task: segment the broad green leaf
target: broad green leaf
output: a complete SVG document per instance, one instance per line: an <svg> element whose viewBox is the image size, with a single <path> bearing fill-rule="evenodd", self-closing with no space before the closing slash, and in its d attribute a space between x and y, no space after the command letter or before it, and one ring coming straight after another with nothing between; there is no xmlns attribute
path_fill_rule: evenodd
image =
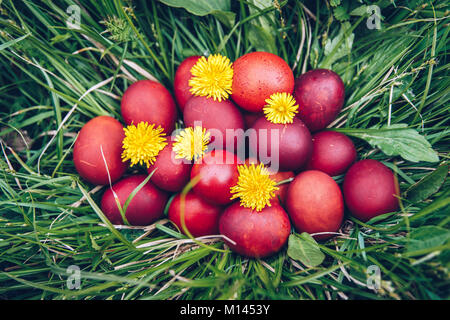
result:
<svg viewBox="0 0 450 320"><path fill-rule="evenodd" d="M350 15L355 16L364 16L368 14L368 9L367 5L362 5L354 9L350 12Z"/></svg>
<svg viewBox="0 0 450 320"><path fill-rule="evenodd" d="M275 40L275 38L263 28L255 24L251 24L249 30L250 30L248 39L256 51L265 51L277 54L277 50Z"/></svg>
<svg viewBox="0 0 450 320"><path fill-rule="evenodd" d="M425 200L430 196L439 190L441 186L444 182L446 178L448 173L449 167L447 163L441 165L435 170L426 176L406 190L406 195L408 200L414 203Z"/></svg>
<svg viewBox="0 0 450 320"><path fill-rule="evenodd" d="M339 21L344 21L349 19L350 17L345 8L343 7L336 7L333 11L334 17Z"/></svg>
<svg viewBox="0 0 450 320"><path fill-rule="evenodd" d="M192 14L199 16L203 16L211 14L215 16L218 20L225 24L227 27L231 27L235 21L235 13L231 12L231 5L230 0L158 0L161 2L169 6L179 8L183 8Z"/></svg>
<svg viewBox="0 0 450 320"><path fill-rule="evenodd" d="M265 14L256 18L251 20L249 30L248 38L250 42L256 51L265 51L277 54L277 49L276 45L274 29L269 21L275 19L275 13L272 11ZM261 10L263 10L273 6L272 0L250 0L249 2L254 5L249 7L250 14L257 14Z"/></svg>
<svg viewBox="0 0 450 320"><path fill-rule="evenodd" d="M330 0L330 5L334 7L336 7L340 5L341 4L341 0Z"/></svg>
<svg viewBox="0 0 450 320"><path fill-rule="evenodd" d="M446 243L450 238L450 230L441 227L435 226L424 226L418 228L411 232L410 237L407 244L406 249L408 256L420 255L422 250L431 249L440 246Z"/></svg>
<svg viewBox="0 0 450 320"><path fill-rule="evenodd" d="M334 62L347 55L351 54L351 50L352 48L355 35L354 33L347 34L348 30L352 27L349 22L343 22L341 26L340 30L337 36L332 39L328 39L325 44L324 51L324 55L328 58L323 60L319 65L320 68L331 68L331 66Z"/></svg>
<svg viewBox="0 0 450 320"><path fill-rule="evenodd" d="M321 251L318 245L312 236L304 232L298 236L295 234L290 234L288 242L288 248L287 252L288 256L295 260L297 260L309 267L314 267L319 265L324 261L325 255Z"/></svg>
<svg viewBox="0 0 450 320"><path fill-rule="evenodd" d="M384 127L379 129L345 129L342 131L349 135L362 139L369 143L371 146L379 148L382 151L389 156L400 156L406 160L413 162L425 161L428 162L438 162L439 158L436 152L432 148L431 144L421 135L414 129L408 128L407 124L395 124L388 127Z"/></svg>

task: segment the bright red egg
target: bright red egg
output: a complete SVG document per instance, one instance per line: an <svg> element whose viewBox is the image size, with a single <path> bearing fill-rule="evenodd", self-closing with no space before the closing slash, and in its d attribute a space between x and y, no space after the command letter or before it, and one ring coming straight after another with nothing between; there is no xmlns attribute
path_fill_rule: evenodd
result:
<svg viewBox="0 0 450 320"><path fill-rule="evenodd" d="M379 161L369 159L365 159L357 162L351 166L344 177L343 190L346 205L352 214L358 219L365 222L381 214L398 211L399 203L398 197L400 193L397 179L391 170Z"/></svg>
<svg viewBox="0 0 450 320"><path fill-rule="evenodd" d="M192 75L191 73L191 69L196 63L201 56L191 56L182 61L178 67L174 79L174 92L175 98L180 109L183 112L185 105L189 99L193 96L190 91L191 87L189 85L189 81Z"/></svg>
<svg viewBox="0 0 450 320"><path fill-rule="evenodd" d="M344 103L345 95L345 88L342 80L339 75L332 71L327 69L317 69L306 72L295 80L294 97L299 106L299 111L298 115L310 130L312 133L323 129L335 119L341 110Z"/></svg>
<svg viewBox="0 0 450 320"><path fill-rule="evenodd" d="M303 172L296 176L289 186L286 199L286 207L293 224L298 232L306 232L311 234L320 233L332 233L337 231L340 227L342 223L344 215L344 203L342 194L338 185L330 176L323 172L315 170L310 170ZM317 239L321 240L329 238L333 234L323 234L313 236Z"/></svg>
<svg viewBox="0 0 450 320"><path fill-rule="evenodd" d="M167 146L159 153L154 164L150 166L147 170L149 174L154 172L150 180L153 183L159 188L171 192L177 192L182 190L185 185L189 182L192 164L182 159L176 159L173 150L173 143L169 142Z"/></svg>
<svg viewBox="0 0 450 320"><path fill-rule="evenodd" d="M151 182L147 182L134 196L126 209L125 216L130 225L141 226L149 225L159 219L163 213L169 196L163 191L154 186ZM135 175L124 178L116 183L105 192L101 200L101 209L109 220L114 224L124 224L123 220L115 198L114 191L122 208L133 191L146 179L146 175Z"/></svg>
<svg viewBox="0 0 450 320"><path fill-rule="evenodd" d="M342 133L331 131L322 131L313 135L313 151L309 162L306 168L313 170L319 170L324 172L331 176L339 175L345 173L348 168L353 164L357 156L356 149L351 139Z"/></svg>
<svg viewBox="0 0 450 320"><path fill-rule="evenodd" d="M263 108L266 104L265 100L269 98L273 93L282 92L292 93L294 88L294 76L292 71L288 64L280 57L274 54L267 52L252 52L239 57L233 64L233 70L234 70L231 96L237 105L246 110L252 112L262 112Z"/></svg>
<svg viewBox="0 0 450 320"><path fill-rule="evenodd" d="M139 80L128 87L124 93L121 102L121 113L124 120L127 125L133 124L136 125L140 122L146 122L150 124L155 124L156 127L161 126L168 135L174 130L177 113L175 102L170 93L163 85L155 81L149 80Z"/></svg>
<svg viewBox="0 0 450 320"><path fill-rule="evenodd" d="M90 183L98 185L104 185L118 180L126 171L128 164L121 159L122 147L122 142L125 136L122 124L117 120L109 116L99 116L92 119L85 124L80 131L74 145L73 154L73 159L75 167L80 176Z"/></svg>
<svg viewBox="0 0 450 320"><path fill-rule="evenodd" d="M191 180L198 176L198 183L193 188L194 192L208 201L220 205L225 205L232 202L230 188L238 183L238 175L239 175L237 167L238 159L236 155L223 150L214 150L205 154L202 158L197 160L194 164L191 171Z"/></svg>
<svg viewBox="0 0 450 320"><path fill-rule="evenodd" d="M254 134L250 136L249 146L251 153L266 165L270 162L270 168L275 172L278 168L283 171L294 171L299 169L308 161L312 151L312 138L310 132L300 119L294 118L293 123L289 124L275 124L269 121L264 117L260 117L254 124L250 130L254 130Z"/></svg>
<svg viewBox="0 0 450 320"><path fill-rule="evenodd" d="M235 152L240 145L244 135L245 125L241 112L235 104L229 100L224 100L220 102L218 100L214 101L213 99L200 96L193 96L186 104L183 115L186 127L193 127L199 124L211 134L211 145L218 149L220 148L225 149L231 152Z"/></svg>
<svg viewBox="0 0 450 320"><path fill-rule="evenodd" d="M184 219L185 226L194 237L198 237L208 235L214 235L219 233L218 224L220 215L224 209L220 206L209 203L193 192L188 192L185 197L184 204L182 199L181 194L177 194L172 201L169 207L168 216L171 221L176 224L179 229L184 233L182 225L182 219Z"/></svg>
<svg viewBox="0 0 450 320"><path fill-rule="evenodd" d="M259 212L242 206L237 202L225 209L220 218L219 223L219 227L220 233L232 241L224 240L230 249L244 256L255 258L263 258L274 254L281 250L286 243L290 233L291 227L288 215L278 203L274 202L270 207L266 207Z"/></svg>

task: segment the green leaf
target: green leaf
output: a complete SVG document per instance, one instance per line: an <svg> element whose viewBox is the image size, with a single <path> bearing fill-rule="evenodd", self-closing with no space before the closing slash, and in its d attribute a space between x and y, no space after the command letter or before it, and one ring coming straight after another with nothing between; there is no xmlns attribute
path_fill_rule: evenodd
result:
<svg viewBox="0 0 450 320"><path fill-rule="evenodd" d="M254 24L251 24L249 30L250 30L248 38L250 42L256 51L266 51L272 53L277 54L277 50L276 46L275 39L272 35L263 28Z"/></svg>
<svg viewBox="0 0 450 320"><path fill-rule="evenodd" d="M274 29L271 24L270 21L275 19L275 13L272 11L265 14L254 19L252 19L249 25L249 31L248 38L250 42L256 51L265 51L277 54L278 49L277 49ZM261 11L273 6L272 0L250 0L249 2L255 6L249 6L249 11L251 15L257 14Z"/></svg>
<svg viewBox="0 0 450 320"><path fill-rule="evenodd" d="M393 124L388 127L384 127L379 129L342 129L347 134L362 139L369 143L371 146L379 148L382 151L389 156L400 156L406 160L413 162L425 161L428 162L438 162L439 158L436 152L432 148L431 144L414 129L408 128L408 124Z"/></svg>
<svg viewBox="0 0 450 320"><path fill-rule="evenodd" d="M364 16L368 14L368 9L367 5L362 5L354 9L350 12L350 15L355 16Z"/></svg>
<svg viewBox="0 0 450 320"><path fill-rule="evenodd" d="M319 265L324 261L325 255L321 251L317 243L312 236L305 232L299 235L293 234L289 236L288 244L288 248L287 252L288 256L295 260L297 260L309 267L314 267Z"/></svg>
<svg viewBox="0 0 450 320"><path fill-rule="evenodd" d="M28 37L29 36L32 34L28 33L27 34L19 38L8 41L4 43L0 44L0 51L1 51L11 46L12 46Z"/></svg>
<svg viewBox="0 0 450 320"><path fill-rule="evenodd" d="M218 20L225 24L227 27L231 27L235 21L235 13L231 12L231 4L229 0L160 0L160 2L173 7L179 8L183 8L192 14L199 16L203 16L211 14L215 16Z"/></svg>
<svg viewBox="0 0 450 320"><path fill-rule="evenodd" d="M319 64L319 68L331 68L331 66L334 62L347 55L350 55L355 35L354 33L346 34L351 27L350 22L343 22L341 26L340 30L337 36L332 39L328 39L325 45L324 50L324 54L327 58Z"/></svg>
<svg viewBox="0 0 450 320"><path fill-rule="evenodd" d="M449 167L447 163L444 163L431 173L427 175L419 181L406 190L406 196L408 200L414 203L422 201L426 199L439 190L446 178L448 173Z"/></svg>
<svg viewBox="0 0 450 320"><path fill-rule="evenodd" d="M428 249L431 249L435 247L438 247L446 243L450 238L450 230L441 227L435 226L423 226L412 231L406 247L406 251L409 256L420 255Z"/></svg>
<svg viewBox="0 0 450 320"><path fill-rule="evenodd" d="M330 5L334 7L336 7L340 5L341 4L341 0L330 0Z"/></svg>
<svg viewBox="0 0 450 320"><path fill-rule="evenodd" d="M65 33L67 34L61 34L54 36L56 37L51 38L50 43L53 45L57 43L65 41L72 37L70 33Z"/></svg>
<svg viewBox="0 0 450 320"><path fill-rule="evenodd" d="M333 11L334 16L337 20L342 22L343 21L348 20L350 17L345 8L343 7L336 7Z"/></svg>

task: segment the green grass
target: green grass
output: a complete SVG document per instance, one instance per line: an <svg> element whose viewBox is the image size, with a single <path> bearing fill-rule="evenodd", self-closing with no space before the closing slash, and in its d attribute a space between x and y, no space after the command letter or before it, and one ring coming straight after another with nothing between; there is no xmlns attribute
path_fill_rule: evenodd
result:
<svg viewBox="0 0 450 320"><path fill-rule="evenodd" d="M409 201L404 192L448 160L450 88L448 52L449 8L445 1L412 1L378 2L383 16L380 30L369 30L366 25L367 16L347 15L360 3L340 0L345 19L333 5L336 1L277 1L281 7L256 8L251 1L232 1L231 9L236 15L236 24L228 25L214 15L196 16L181 8L173 8L156 1L24 1L2 0L0 7L0 299L362 299L448 299L450 291L448 270L450 258L449 178L419 201ZM154 77L170 90L177 65L189 55L219 52L234 60L244 53L262 49L273 50L292 66L295 76L314 68L326 66L338 72L346 84L346 100L343 110L332 126L341 130L366 129L381 125L405 123L427 139L439 156L440 163L410 162L372 147L363 140L354 139L360 157L381 160L396 172L402 192L402 209L397 213L365 224L348 216L337 236L319 245L326 258L320 266L310 267L290 258L285 250L265 260L247 259L226 250L220 238L202 239L205 246L182 235L165 219L145 228L115 228L106 220L98 206L103 189L80 180L72 161L72 148L77 132L93 116L108 114L120 119L120 98L126 88L137 79ZM66 24L69 14L65 11L72 3L81 5L81 29L69 29ZM381 269L381 290L367 288L367 269L373 265ZM77 265L81 271L80 289L69 289L67 267ZM261 30L262 43L253 39L258 26ZM339 39L340 28L345 31Z"/></svg>

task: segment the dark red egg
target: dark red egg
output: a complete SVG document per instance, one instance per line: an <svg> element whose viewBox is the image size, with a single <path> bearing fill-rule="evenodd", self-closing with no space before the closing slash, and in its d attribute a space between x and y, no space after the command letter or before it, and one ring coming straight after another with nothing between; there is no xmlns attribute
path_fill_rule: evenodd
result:
<svg viewBox="0 0 450 320"><path fill-rule="evenodd" d="M169 196L163 191L154 186L151 182L147 182L134 196L125 211L125 216L130 225L139 226L149 225L157 220L162 216ZM120 204L123 208L128 198L135 189L146 179L146 175L135 175L124 178L116 183L105 192L101 200L101 208L106 217L114 224L124 224L123 220L113 192L116 194Z"/></svg>
<svg viewBox="0 0 450 320"><path fill-rule="evenodd" d="M216 148L226 149L231 152L235 152L240 145L244 135L245 125L241 112L235 104L229 100L220 101L205 97L199 96L193 96L186 104L183 115L186 127L192 127L199 125L208 130L211 135L211 144Z"/></svg>
<svg viewBox="0 0 450 320"><path fill-rule="evenodd" d="M191 172L191 180L198 176L198 182L193 188L194 192L208 201L220 205L226 205L232 202L230 188L238 183L238 175L239 175L237 167L238 163L238 159L235 154L222 150L213 150L196 161L193 166Z"/></svg>
<svg viewBox="0 0 450 320"><path fill-rule="evenodd" d="M219 221L219 226L220 234L226 237L225 240L230 249L244 256L255 258L263 258L274 254L281 250L286 243L290 233L291 227L288 215L278 203L274 202L259 212L242 206L237 202L226 208L222 214Z"/></svg>
<svg viewBox="0 0 450 320"><path fill-rule="evenodd" d="M313 236L319 240L327 239L333 235L329 234L335 232L340 228L344 215L344 203L342 194L338 185L330 176L323 172L315 170L311 170L303 172L296 176L289 186L286 199L286 208L294 226L298 232L306 232L311 234L320 233L329 233Z"/></svg>
<svg viewBox="0 0 450 320"><path fill-rule="evenodd" d="M177 192L182 190L185 185L190 181L190 172L193 165L183 159L176 159L173 150L173 143L169 142L163 150L158 155L154 164L150 166L147 170L149 174L155 171L149 180L161 189L171 192Z"/></svg>
<svg viewBox="0 0 450 320"><path fill-rule="evenodd" d="M339 175L345 173L348 168L353 164L357 156L356 149L351 139L342 133L331 131L322 131L313 135L313 148L312 155L306 168L313 170L319 170L324 172L331 176Z"/></svg>
<svg viewBox="0 0 450 320"><path fill-rule="evenodd" d="M277 171L279 169L283 171L294 171L301 168L309 159L312 151L312 138L310 132L300 119L294 118L293 123L289 124L275 124L269 121L264 117L260 117L254 124L250 130L254 130L254 134L250 135L249 148L253 156L257 156L260 161L266 165L270 162L270 170Z"/></svg>
<svg viewBox="0 0 450 320"><path fill-rule="evenodd" d="M177 113L175 102L170 93L163 85L155 81L149 80L139 80L128 87L124 93L121 102L121 113L124 120L127 125L133 124L136 125L140 122L146 122L150 124L155 124L155 127L161 126L168 135L174 130Z"/></svg>
<svg viewBox="0 0 450 320"><path fill-rule="evenodd" d="M184 233L182 222L183 218L186 227L191 235L198 237L208 235L214 235L219 233L218 222L219 224L219 217L223 210L222 206L215 205L208 202L193 192L188 192L184 199L184 204L181 194L177 194L172 201L169 207L168 214L169 219Z"/></svg>
<svg viewBox="0 0 450 320"><path fill-rule="evenodd" d="M372 159L365 159L357 162L350 167L345 176L343 186L343 191L346 205L354 217L365 222L381 214L398 211L399 205L399 201L398 197L400 194L398 182L396 177L390 169L380 162Z"/></svg>
<svg viewBox="0 0 450 320"><path fill-rule="evenodd" d="M269 98L273 93L282 92L292 93L294 88L294 76L292 71L288 64L280 57L274 54L267 52L252 52L239 57L233 64L233 70L234 70L231 96L237 105L246 110L252 112L262 112L263 108L266 104L265 100Z"/></svg>
<svg viewBox="0 0 450 320"><path fill-rule="evenodd" d="M251 128L256 121L257 120L262 116L265 114L261 113L256 113L245 111L242 112L243 116L246 129L247 128Z"/></svg>
<svg viewBox="0 0 450 320"><path fill-rule="evenodd" d="M344 103L345 95L345 88L342 80L339 75L332 71L327 69L314 69L303 74L295 80L294 98L299 106L299 111L298 115L310 130L312 133L323 129L335 119L341 110Z"/></svg>
<svg viewBox="0 0 450 320"><path fill-rule="evenodd" d="M122 124L117 120L109 116L99 116L92 119L85 124L80 131L75 142L73 152L73 159L75 167L80 176L90 183L98 185L104 185L118 180L125 172L129 164L122 161L121 155L122 151L122 142L125 136Z"/></svg>
<svg viewBox="0 0 450 320"><path fill-rule="evenodd" d="M190 91L191 87L189 85L189 81L192 75L191 70L201 56L191 56L182 61L178 67L174 79L174 92L175 98L180 109L183 112L185 105L189 99L193 96Z"/></svg>

